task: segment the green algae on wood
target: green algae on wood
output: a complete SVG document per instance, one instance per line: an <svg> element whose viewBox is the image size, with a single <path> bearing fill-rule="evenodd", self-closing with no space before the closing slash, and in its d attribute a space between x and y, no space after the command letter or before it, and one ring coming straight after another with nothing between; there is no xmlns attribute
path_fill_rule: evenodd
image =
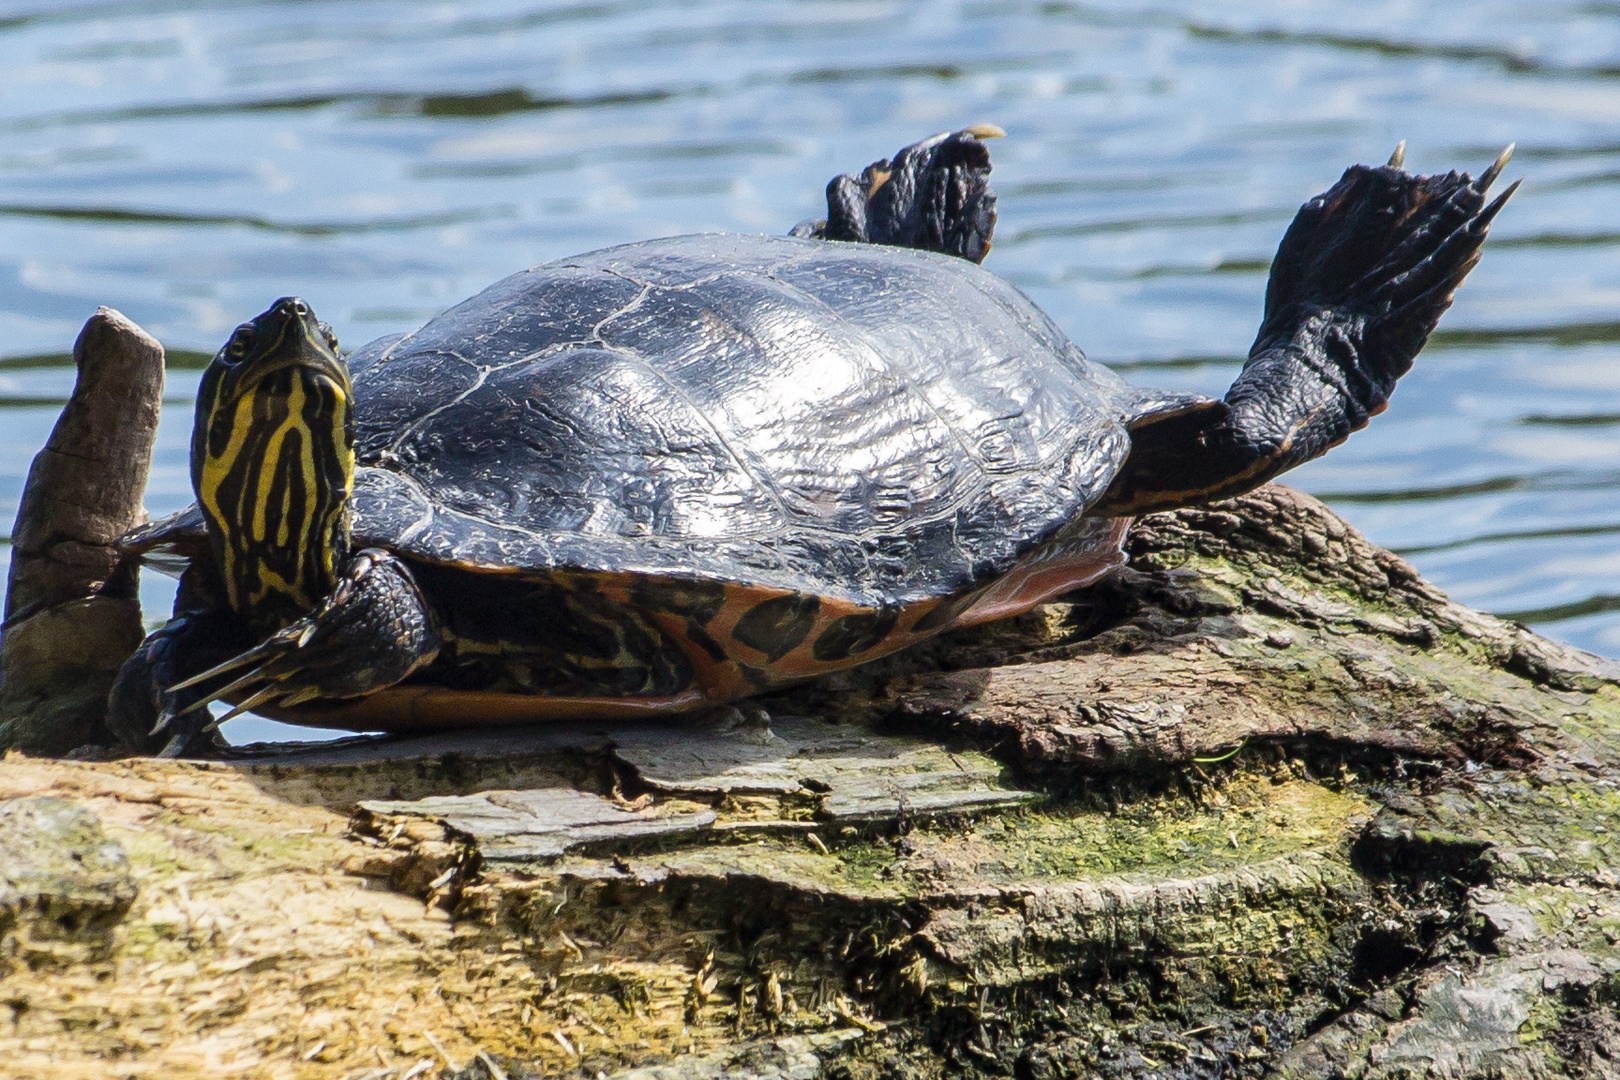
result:
<svg viewBox="0 0 1620 1080"><path fill-rule="evenodd" d="M0 990L30 1003L0 1054L28 1053L42 1075L388 1076L775 1077L1497 1077L1607 1077L1620 1057L1620 691L1616 666L1456 605L1309 499L1274 486L1219 506L1145 518L1130 535L1131 565L1116 577L1030 613L683 726L567 726L245 753L229 762L38 763L13 756L0 769L0 794L46 794L87 805L124 849L140 892L71 1001L43 969L16 963ZM457 810L588 803L579 821L509 821L486 836ZM593 825L672 822L524 847L509 839Z"/></svg>

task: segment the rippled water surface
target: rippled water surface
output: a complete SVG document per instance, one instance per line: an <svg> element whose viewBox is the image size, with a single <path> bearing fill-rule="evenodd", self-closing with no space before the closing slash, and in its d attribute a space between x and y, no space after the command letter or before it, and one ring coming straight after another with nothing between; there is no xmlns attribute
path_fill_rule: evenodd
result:
<svg viewBox="0 0 1620 1080"><path fill-rule="evenodd" d="M1599 0L1348 2L872 2L383 2L0 3L0 444L0 522L13 518L25 473L73 382L63 353L97 303L121 308L170 347L169 395L147 505L157 515L190 501L184 453L197 366L237 323L289 291L305 295L349 347L414 325L503 275L530 264L613 243L705 229L780 232L821 209L825 181L936 130L990 120L1011 135L993 146L1002 220L989 266L1026 289L1090 354L1140 381L1221 393L1256 329L1268 258L1294 209L1355 161L1380 161L1404 138L1414 170L1480 169L1510 140L1526 185L1499 220L1485 257L1384 417L1328 458L1293 473L1288 481L1325 497L1375 540L1403 552L1454 596L1598 652L1620 654L1620 3ZM150 618L167 613L162 580L146 586Z"/></svg>

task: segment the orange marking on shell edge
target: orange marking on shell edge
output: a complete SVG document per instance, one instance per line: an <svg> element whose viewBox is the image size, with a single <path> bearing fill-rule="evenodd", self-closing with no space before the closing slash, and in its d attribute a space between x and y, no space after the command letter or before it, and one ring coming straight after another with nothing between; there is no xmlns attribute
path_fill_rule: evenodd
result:
<svg viewBox="0 0 1620 1080"><path fill-rule="evenodd" d="M669 612L641 611L642 616L683 647L694 668L693 686L678 694L653 697L598 697L537 695L456 690L428 685L394 686L339 706L260 707L259 713L291 724L361 731L405 732L574 720L629 720L681 713L738 700L760 692L738 663L746 663L767 671L776 686L863 664L949 629L962 628L1023 612L1053 597L1091 583L1125 561L1121 544L1132 519L1117 517L1102 544L1054 558L1036 553L985 589L967 608L941 627L917 632L913 627L948 598L928 600L902 609L893 628L869 649L837 661L816 661L813 644L837 619L874 610L846 601L822 597L808 634L776 663L730 636L741 617L758 604L790 593L782 590L736 585L728 587L722 606L703 628L729 655L718 662L687 635L687 621ZM615 574L592 578L598 593L630 608L634 576Z"/></svg>
<svg viewBox="0 0 1620 1080"><path fill-rule="evenodd" d="M729 587L724 604L703 629L734 657L768 671L778 684L829 673L876 659L947 629L969 626L1017 614L1056 596L1091 583L1124 562L1123 541L1132 519L1116 518L1103 540L1088 549L1052 557L1037 552L986 588L967 608L941 627L915 632L914 626L949 597L913 604L898 611L896 624L872 647L841 660L823 661L814 658L814 644L838 619L851 615L873 613L873 609L842 600L822 597L814 620L801 642L775 662L731 637L740 618L760 602L786 595L785 591L743 586ZM653 615L659 626L685 644L696 671L695 681L710 700L719 703L757 692L732 660L715 661L685 637L685 624L672 617Z"/></svg>

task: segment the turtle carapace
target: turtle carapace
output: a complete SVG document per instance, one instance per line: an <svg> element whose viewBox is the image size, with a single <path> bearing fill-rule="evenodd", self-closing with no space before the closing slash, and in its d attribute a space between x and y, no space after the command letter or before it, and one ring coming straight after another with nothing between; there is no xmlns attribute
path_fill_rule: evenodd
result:
<svg viewBox="0 0 1620 1080"><path fill-rule="evenodd" d="M1261 328L1243 370L1222 400L1134 388L1091 361L1021 291L980 267L996 220L983 127L929 139L828 186L829 216L782 237L711 234L655 240L558 260L510 276L406 335L375 341L346 358L303 300L288 297L236 331L202 376L190 462L198 504L126 537L129 553L185 563L174 615L125 665L111 699L114 730L139 747L156 727L172 754L202 747L212 699L293 721L377 731L674 712L725 702L875 658L940 632L1022 611L1117 567L1130 516L1241 493L1337 444L1382 409L1467 273L1506 194L1485 204L1506 155L1482 175L1411 176L1400 165L1356 166L1298 212L1272 264Z"/></svg>

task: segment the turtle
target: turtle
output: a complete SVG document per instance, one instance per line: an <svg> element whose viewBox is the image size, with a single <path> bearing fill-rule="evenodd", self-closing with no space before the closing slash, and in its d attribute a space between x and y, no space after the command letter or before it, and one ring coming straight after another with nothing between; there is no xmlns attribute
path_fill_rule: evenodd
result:
<svg viewBox="0 0 1620 1080"><path fill-rule="evenodd" d="M828 215L779 236L714 233L655 239L557 260L515 273L406 334L380 338L346 356L304 299L286 297L235 330L201 376L190 450L196 505L124 537L125 556L180 571L174 615L125 662L111 695L109 724L130 746L179 755L208 749L214 700L294 723L382 732L542 721L659 717L718 706L879 658L942 632L1019 613L1114 570L1133 516L1238 495L1338 444L1382 409L1480 254L1489 225L1518 184L1485 201L1512 148L1481 174L1411 175L1401 145L1385 166L1356 165L1296 213L1271 266L1260 328L1247 360L1223 399L1138 388L1091 360L1020 290L982 267L997 217L986 140L1002 132L985 125L929 138L827 186Z"/></svg>

